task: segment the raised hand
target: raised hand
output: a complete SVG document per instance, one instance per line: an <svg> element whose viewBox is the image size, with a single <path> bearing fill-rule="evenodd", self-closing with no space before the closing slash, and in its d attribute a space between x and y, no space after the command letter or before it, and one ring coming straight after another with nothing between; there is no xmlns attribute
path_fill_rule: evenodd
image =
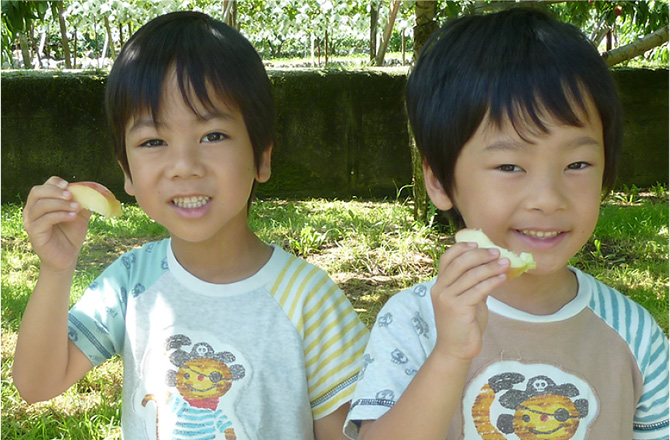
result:
<svg viewBox="0 0 670 440"><path fill-rule="evenodd" d="M499 259L500 254L497 249L479 249L475 243L457 243L444 253L440 260L438 278L431 291L437 330L437 341L434 354L449 356L462 361L471 361L481 350L483 333L487 323L488 315L486 300L493 290L506 280L505 272L511 263L505 258Z"/></svg>
<svg viewBox="0 0 670 440"><path fill-rule="evenodd" d="M72 201L72 195L67 189L68 182L58 177L51 177L44 184L33 187L30 192L23 212L24 226L27 232L34 250L41 261L41 270L61 271L74 267L85 238L90 217L90 211L81 209L78 203Z"/></svg>

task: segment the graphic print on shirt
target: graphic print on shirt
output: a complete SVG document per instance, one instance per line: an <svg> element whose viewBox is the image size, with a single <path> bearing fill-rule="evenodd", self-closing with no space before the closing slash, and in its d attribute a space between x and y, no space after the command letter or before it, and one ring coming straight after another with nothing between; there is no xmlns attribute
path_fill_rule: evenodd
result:
<svg viewBox="0 0 670 440"><path fill-rule="evenodd" d="M589 425L598 413L598 402L590 386L581 379L550 365L540 364L524 364L513 361L503 361L490 366L481 374L475 377L466 390L463 403L465 439L502 440L581 440L585 438Z"/></svg>
<svg viewBox="0 0 670 440"><path fill-rule="evenodd" d="M171 439L240 440L248 438L234 412L236 397L249 378L248 364L237 351L213 342L211 338L202 335L190 337L184 334L179 333L166 337L160 350L149 350L143 363L145 387L137 392L134 399L135 409L145 416L147 438L159 440Z"/></svg>

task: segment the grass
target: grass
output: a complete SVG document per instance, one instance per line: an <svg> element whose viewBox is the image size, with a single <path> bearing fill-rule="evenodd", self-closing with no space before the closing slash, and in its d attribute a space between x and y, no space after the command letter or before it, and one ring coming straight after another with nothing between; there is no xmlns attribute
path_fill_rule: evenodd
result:
<svg viewBox="0 0 670 440"><path fill-rule="evenodd" d="M438 257L453 241L451 228L441 225L432 228L413 222L410 202L311 200L299 201L265 200L256 202L251 213L252 226L263 240L278 244L326 270L345 292L367 326L371 326L380 308L393 293L434 276ZM12 384L11 365L20 318L37 277L39 262L32 252L22 225L20 206L4 205L2 209L2 257L1 421L2 439L120 439L122 367L117 357L92 371L81 381L61 396L48 402L32 405L24 404ZM631 186L603 202L600 220L592 238L571 263L624 293L648 309L668 334L668 193L666 185L658 185L645 191ZM71 302L76 301L86 287L103 269L124 252L147 241L166 237L166 231L146 217L136 206L125 206L125 215L120 219L107 220L94 216L75 277Z"/></svg>

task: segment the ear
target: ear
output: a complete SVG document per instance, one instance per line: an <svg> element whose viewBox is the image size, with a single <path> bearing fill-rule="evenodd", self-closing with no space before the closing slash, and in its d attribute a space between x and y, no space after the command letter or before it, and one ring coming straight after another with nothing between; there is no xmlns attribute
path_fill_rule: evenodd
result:
<svg viewBox="0 0 670 440"><path fill-rule="evenodd" d="M447 211L453 207L453 204L450 198L446 193L441 183L432 171L432 170L425 159L423 162L423 169L425 185L428 195L437 208L442 211Z"/></svg>
<svg viewBox="0 0 670 440"><path fill-rule="evenodd" d="M271 173L271 155L274 144L272 142L263 153L260 157L256 173L256 182L262 183L268 181L270 177Z"/></svg>
<svg viewBox="0 0 670 440"><path fill-rule="evenodd" d="M134 191L134 189L132 179L129 174L124 169L123 171L123 167L119 161L119 165L122 169L124 174L124 189L127 194L131 196L135 196Z"/></svg>

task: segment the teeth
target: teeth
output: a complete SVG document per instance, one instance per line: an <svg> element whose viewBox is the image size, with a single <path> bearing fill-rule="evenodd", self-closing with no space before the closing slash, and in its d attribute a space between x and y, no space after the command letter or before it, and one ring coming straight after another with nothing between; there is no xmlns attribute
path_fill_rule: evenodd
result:
<svg viewBox="0 0 670 440"><path fill-rule="evenodd" d="M181 208L185 208L189 209L198 208L204 206L210 199L210 197L202 196L193 196L191 197L179 197L173 199L173 203L177 206Z"/></svg>
<svg viewBox="0 0 670 440"><path fill-rule="evenodd" d="M529 236L542 239L545 238L551 238L555 237L560 233L557 231L545 232L545 231L523 230L522 229L522 233Z"/></svg>

